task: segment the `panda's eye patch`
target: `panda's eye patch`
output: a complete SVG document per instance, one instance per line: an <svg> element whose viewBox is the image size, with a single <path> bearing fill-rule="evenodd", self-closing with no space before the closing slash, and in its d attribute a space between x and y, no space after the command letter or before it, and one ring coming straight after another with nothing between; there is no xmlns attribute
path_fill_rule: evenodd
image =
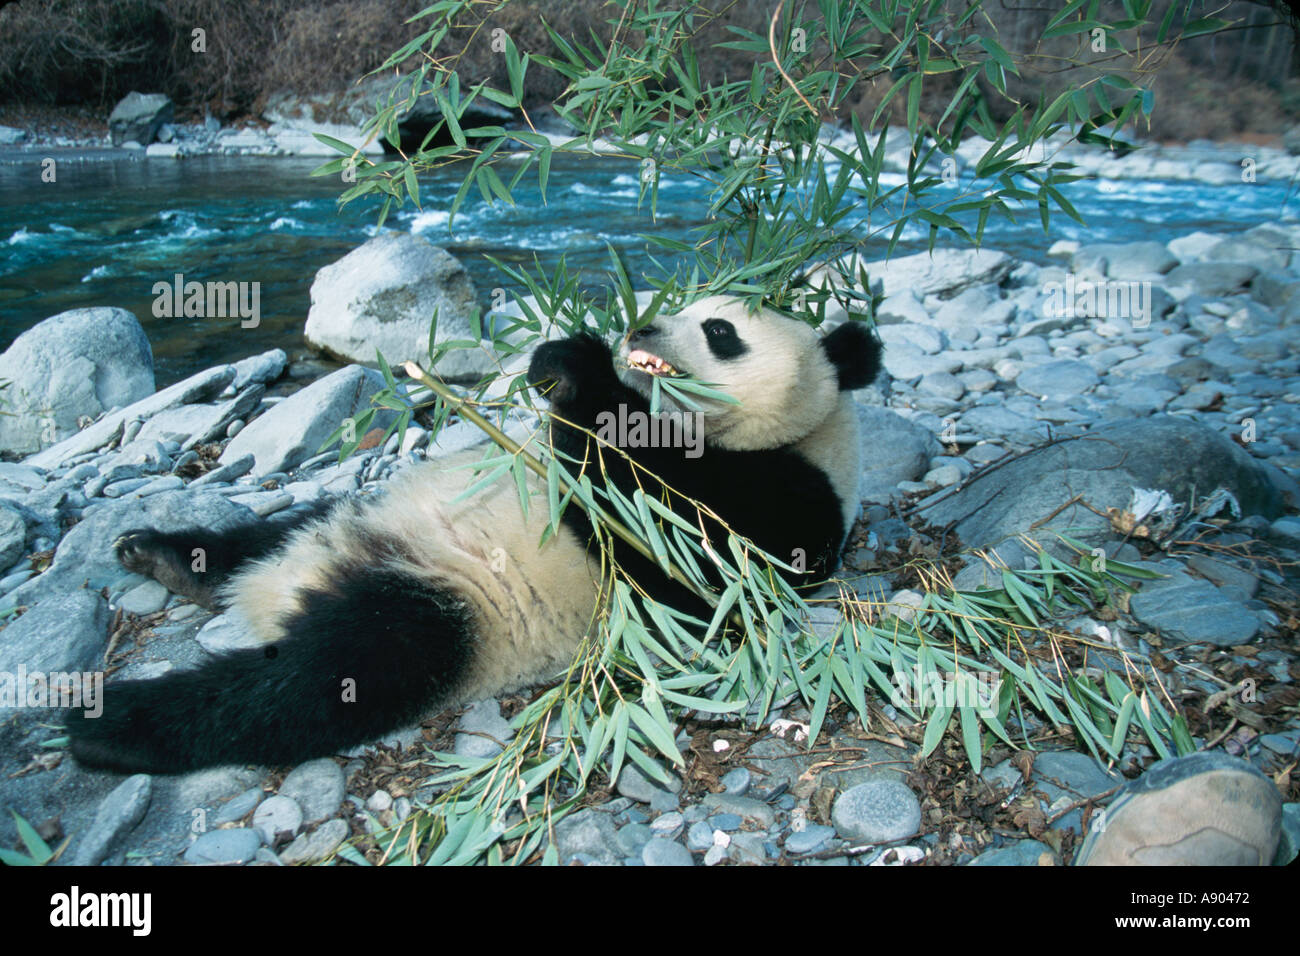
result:
<svg viewBox="0 0 1300 956"><path fill-rule="evenodd" d="M738 335L733 324L726 320L714 318L704 321L702 325L710 351L719 359L733 359L747 352L748 348Z"/></svg>

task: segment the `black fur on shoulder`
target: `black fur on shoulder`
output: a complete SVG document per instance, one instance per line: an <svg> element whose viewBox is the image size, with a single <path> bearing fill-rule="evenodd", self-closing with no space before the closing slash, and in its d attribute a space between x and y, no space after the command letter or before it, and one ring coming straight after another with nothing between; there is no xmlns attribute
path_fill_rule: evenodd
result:
<svg viewBox="0 0 1300 956"><path fill-rule="evenodd" d="M556 421L551 430L556 451L582 463L593 484L603 484L607 476L629 498L639 486L649 496L661 499L694 523L695 509L647 475L658 475L669 488L708 505L734 530L780 560L806 567L808 573L792 583L820 581L833 570L846 532L839 501L826 475L793 450L734 451L708 446L699 458L687 458L679 447L621 448L646 470L637 470L615 449L598 450L596 440L579 430ZM619 381L613 370L613 356L608 346L593 336L547 343L539 348L529 369L534 384L548 378L558 383L549 393L554 415L595 432L597 413L626 405L629 413L650 413L647 398ZM657 565L616 539L615 558L653 599L691 613L703 613L706 606L685 589L671 581ZM581 509L569 507L563 521L585 542L593 535L590 521ZM713 545L725 551L726 532L717 521L703 519ZM701 569L717 585L721 577L710 567Z"/></svg>
<svg viewBox="0 0 1300 956"><path fill-rule="evenodd" d="M882 346L876 335L861 323L851 320L845 322L824 338L822 344L828 358L838 371L840 390L851 390L865 387L874 381L880 370Z"/></svg>
<svg viewBox="0 0 1300 956"><path fill-rule="evenodd" d="M469 666L474 630L472 612L461 597L390 570L359 565L326 590L308 592L302 611L287 622L285 637L273 644L224 655L195 670L173 673L159 679L108 684L104 691L102 715L91 719L80 711L68 712L71 752L82 765L128 773L176 773L229 763L293 764L368 742L421 718L451 694Z"/></svg>

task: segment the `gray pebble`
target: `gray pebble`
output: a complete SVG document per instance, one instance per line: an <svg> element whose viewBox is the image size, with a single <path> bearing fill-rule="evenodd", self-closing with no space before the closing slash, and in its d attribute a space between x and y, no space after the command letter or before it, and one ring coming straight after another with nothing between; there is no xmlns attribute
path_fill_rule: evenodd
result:
<svg viewBox="0 0 1300 956"><path fill-rule="evenodd" d="M254 809L262 801L263 791L258 786L247 790L231 799L218 809L213 818L213 824L218 825L236 822L241 819Z"/></svg>
<svg viewBox="0 0 1300 956"><path fill-rule="evenodd" d="M244 864L253 858L263 843L256 831L248 828L236 828L210 831L199 836L184 854L185 861L194 864Z"/></svg>
<svg viewBox="0 0 1300 956"><path fill-rule="evenodd" d="M651 839L646 843L641 852L642 861L647 866L695 866L695 861L691 854L685 847L673 840L665 839Z"/></svg>
<svg viewBox="0 0 1300 956"><path fill-rule="evenodd" d="M824 848L827 843L835 834L835 830L830 827L810 823L804 830L791 833L785 838L784 847L787 852L797 854L806 854L816 852Z"/></svg>
<svg viewBox="0 0 1300 956"><path fill-rule="evenodd" d="M340 819L332 819L322 823L316 830L301 835L281 851L279 860L288 865L314 863L329 858L350 834L347 823Z"/></svg>
<svg viewBox="0 0 1300 956"><path fill-rule="evenodd" d="M916 796L907 786L896 780L882 779L860 784L839 795L833 806L832 818L836 831L845 839L862 843L880 843L902 839L911 835L919 829L921 818L921 808Z"/></svg>
<svg viewBox="0 0 1300 956"><path fill-rule="evenodd" d="M688 828L686 842L689 849L697 851L704 851L713 845L713 828L706 823L702 822L695 822Z"/></svg>
<svg viewBox="0 0 1300 956"><path fill-rule="evenodd" d="M126 592L119 603L119 607L125 612L142 616L159 612L165 605L169 596L169 592L165 586L155 581L147 581Z"/></svg>
<svg viewBox="0 0 1300 956"><path fill-rule="evenodd" d="M268 846L274 846L278 843L296 836L303 824L303 811L292 798L276 794L258 805L253 817L253 827Z"/></svg>
<svg viewBox="0 0 1300 956"><path fill-rule="evenodd" d="M750 789L752 777L751 773L747 768L737 767L727 772L720 780L728 795L740 797L746 795Z"/></svg>
<svg viewBox="0 0 1300 956"><path fill-rule="evenodd" d="M337 812L343 801L345 790L345 782L342 769L330 758L321 758L300 765L287 776L279 789L279 793L294 800L302 810L303 823L311 824L332 816Z"/></svg>
<svg viewBox="0 0 1300 956"><path fill-rule="evenodd" d="M146 774L137 774L127 779L106 796L98 807L94 820L79 845L73 861L77 866L92 866L100 863L109 856L115 844L132 831L142 820L150 804L152 793L152 777Z"/></svg>
<svg viewBox="0 0 1300 956"><path fill-rule="evenodd" d="M685 821L681 813L675 812L669 812L661 815L649 825L655 835L674 838L683 831Z"/></svg>

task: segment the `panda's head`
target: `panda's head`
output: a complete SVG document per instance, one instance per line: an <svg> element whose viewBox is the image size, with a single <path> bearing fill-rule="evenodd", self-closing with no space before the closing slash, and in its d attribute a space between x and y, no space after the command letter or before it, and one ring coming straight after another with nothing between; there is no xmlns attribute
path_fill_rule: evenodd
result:
<svg viewBox="0 0 1300 956"><path fill-rule="evenodd" d="M648 396L655 377L690 376L734 397L739 405L693 398L704 416L706 441L716 446L736 450L773 449L798 442L820 425L839 406L841 390L861 388L873 381L880 367L880 342L860 324L848 322L824 336L805 323L768 309L750 311L741 299L718 296L699 300L673 315L656 317L649 325L630 334L620 348L618 364L624 382ZM666 394L661 393L665 409L682 410Z"/></svg>

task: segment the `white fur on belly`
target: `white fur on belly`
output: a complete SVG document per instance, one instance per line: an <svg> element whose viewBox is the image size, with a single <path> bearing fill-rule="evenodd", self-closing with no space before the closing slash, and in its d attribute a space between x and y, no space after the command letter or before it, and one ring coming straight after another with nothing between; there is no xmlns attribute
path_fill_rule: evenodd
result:
<svg viewBox="0 0 1300 956"><path fill-rule="evenodd" d="M472 669L460 691L464 700L520 688L559 672L568 662L591 625L597 593L598 562L590 561L577 537L565 527L538 548L549 514L540 481L529 482L534 494L525 520L514 483L505 479L462 501L452 500L478 477L470 470L447 471L450 464L476 460L479 452L412 467L372 503L360 501L292 532L280 550L245 567L228 581L222 593L233 609L245 617L265 642L282 638L284 619L301 608L304 588L326 590L358 562L376 562L462 596L473 607L478 640ZM403 542L396 554L373 554L375 540Z"/></svg>

